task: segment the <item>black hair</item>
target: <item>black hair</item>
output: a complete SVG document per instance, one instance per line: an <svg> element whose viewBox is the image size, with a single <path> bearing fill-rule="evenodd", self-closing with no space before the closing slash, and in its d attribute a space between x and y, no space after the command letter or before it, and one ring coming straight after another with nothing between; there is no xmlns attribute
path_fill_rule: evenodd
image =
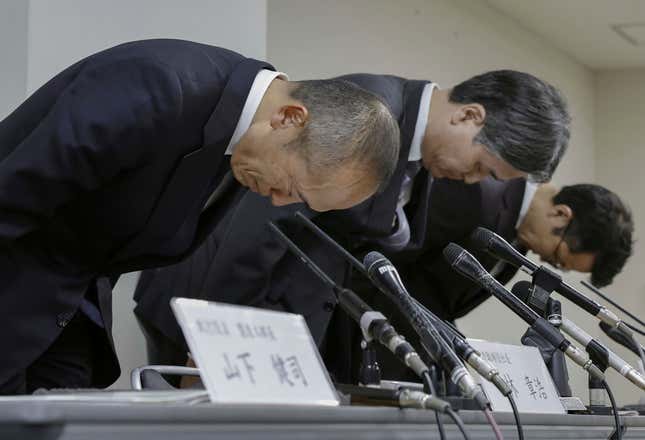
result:
<svg viewBox="0 0 645 440"><path fill-rule="evenodd" d="M529 74L510 70L497 70L478 75L459 84L452 89L449 98L452 103L471 104L478 103L484 107L486 114L483 126L474 141L483 145L492 152L518 170L528 173L530 180L541 182L549 181L568 145L570 118L565 100L555 87Z"/></svg>
<svg viewBox="0 0 645 440"><path fill-rule="evenodd" d="M601 186L593 184L579 184L563 187L553 199L553 204L563 204L569 206L574 214L567 228L564 238L572 253L587 252L595 254L591 275L591 283L598 287L603 287L611 283L613 279L622 269L625 263L632 253L633 242L632 237L634 228L631 211L615 193ZM564 231L563 227L553 232L561 235Z"/></svg>

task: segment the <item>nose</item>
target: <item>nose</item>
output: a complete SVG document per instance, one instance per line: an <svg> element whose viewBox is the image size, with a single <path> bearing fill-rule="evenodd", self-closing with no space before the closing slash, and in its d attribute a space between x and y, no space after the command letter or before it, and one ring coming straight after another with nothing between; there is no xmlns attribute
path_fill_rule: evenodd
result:
<svg viewBox="0 0 645 440"><path fill-rule="evenodd" d="M464 182L468 184L471 184L479 182L484 179L485 175L483 173L479 172L473 172L466 175L464 175Z"/></svg>
<svg viewBox="0 0 645 440"><path fill-rule="evenodd" d="M295 203L301 202L299 198L289 195L289 194L279 190L271 189L270 192L270 196L272 205L277 206L283 206Z"/></svg>

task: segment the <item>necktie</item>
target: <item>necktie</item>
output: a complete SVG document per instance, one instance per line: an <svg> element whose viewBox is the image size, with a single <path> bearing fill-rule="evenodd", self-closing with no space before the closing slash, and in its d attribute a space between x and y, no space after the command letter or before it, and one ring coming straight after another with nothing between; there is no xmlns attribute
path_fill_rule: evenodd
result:
<svg viewBox="0 0 645 440"><path fill-rule="evenodd" d="M393 231L389 236L379 240L379 244L390 251L399 251L404 249L410 241L411 233L408 220L404 210L405 205L409 202L411 196L414 178L421 168L421 161L412 161L407 164L405 173L402 182L398 198L393 225Z"/></svg>

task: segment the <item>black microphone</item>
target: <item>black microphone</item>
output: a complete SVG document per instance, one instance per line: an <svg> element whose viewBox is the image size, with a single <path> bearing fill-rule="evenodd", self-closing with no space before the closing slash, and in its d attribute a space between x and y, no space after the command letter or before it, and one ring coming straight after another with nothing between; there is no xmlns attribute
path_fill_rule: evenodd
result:
<svg viewBox="0 0 645 440"><path fill-rule="evenodd" d="M485 251L491 255L514 266L527 268L532 275L534 283L540 285L548 291L556 291L575 304L607 324L620 329L629 335L633 335L631 329L613 312L584 295L562 280L558 274L544 266L539 266L517 251L514 247L501 237L488 229L479 226L471 235L472 244L476 247Z"/></svg>
<svg viewBox="0 0 645 440"><path fill-rule="evenodd" d="M497 298L527 323L548 341L563 352L576 363L600 380L604 380L604 375L581 350L573 345L552 325L507 290L489 273L483 267L470 253L454 243L450 243L443 251L444 257L454 270L473 281Z"/></svg>
<svg viewBox="0 0 645 440"><path fill-rule="evenodd" d="M562 315L560 318L560 329L566 333L583 346L590 354L593 353L596 359L600 359L639 388L645 391L645 378L633 367L603 344L591 336L572 321ZM543 291L539 286L535 286L528 281L519 281L510 289L514 295L540 313L544 313L543 304L547 307L554 300L548 297L548 292Z"/></svg>
<svg viewBox="0 0 645 440"><path fill-rule="evenodd" d="M366 342L376 340L391 351L394 355L417 374L421 379L430 370L411 345L403 337L399 335L383 314L374 310L368 305L355 293L349 289L340 286L326 274L291 240L272 222L268 222L269 227L310 270L336 293L339 304L360 327ZM442 402L437 402L437 411L443 411L444 406Z"/></svg>
<svg viewBox="0 0 645 440"><path fill-rule="evenodd" d="M421 339L421 343L434 361L440 364L445 371L449 373L451 380L458 385L464 395L476 400L482 409L486 409L490 404L484 393L461 363L458 357L447 344L431 321L425 317L405 288L395 268L388 259L381 254L373 251L365 256L363 263L367 271L368 278L385 294L394 301L409 320L411 324Z"/></svg>
<svg viewBox="0 0 645 440"><path fill-rule="evenodd" d="M443 338L454 347L456 354L469 364L473 368L484 378L495 384L502 394L506 396L512 392L510 387L492 364L482 357L480 353L470 345L458 331L450 325L439 318L431 312L414 300L433 321L438 328ZM324 231L304 215L298 211L294 215L300 222L319 238L330 245L333 249L343 256L347 262L367 277L366 267L349 252L340 245Z"/></svg>

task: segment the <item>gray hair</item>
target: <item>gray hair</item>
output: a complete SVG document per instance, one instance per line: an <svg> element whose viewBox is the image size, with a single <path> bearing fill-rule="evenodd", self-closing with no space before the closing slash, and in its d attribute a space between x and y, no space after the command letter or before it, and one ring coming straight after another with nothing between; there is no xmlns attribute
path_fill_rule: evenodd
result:
<svg viewBox="0 0 645 440"><path fill-rule="evenodd" d="M484 106L486 113L484 125L475 139L476 142L484 145L493 153L518 170L528 173L530 180L541 182L550 180L568 146L570 118L564 98L553 86L529 74L510 70L499 70L481 74L461 83L453 88L450 94L450 101L463 104L478 103Z"/></svg>
<svg viewBox="0 0 645 440"><path fill-rule="evenodd" d="M400 144L398 124L386 106L377 96L346 81L340 80L310 80L296 83L296 87L291 92L291 96L304 104L309 111L309 118L299 138L293 142L305 159L309 168L313 172L321 174L350 163L360 169L366 170L378 185L379 192L385 188L397 165Z"/></svg>

